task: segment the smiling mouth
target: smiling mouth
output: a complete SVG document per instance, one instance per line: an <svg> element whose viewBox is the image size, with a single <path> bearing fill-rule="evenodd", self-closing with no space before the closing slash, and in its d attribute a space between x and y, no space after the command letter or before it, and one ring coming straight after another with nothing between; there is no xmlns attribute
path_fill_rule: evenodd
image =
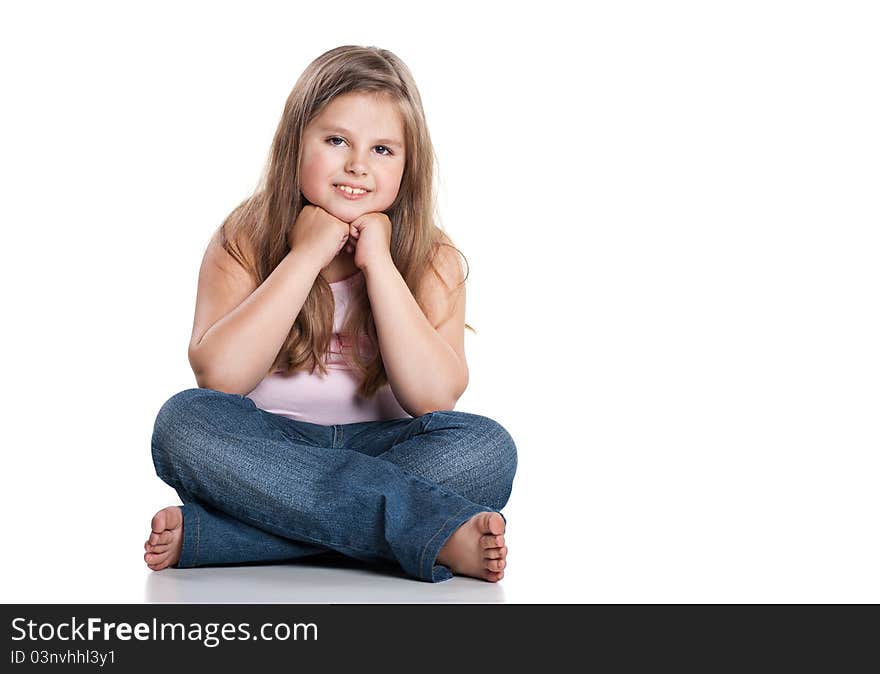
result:
<svg viewBox="0 0 880 674"><path fill-rule="evenodd" d="M350 195L357 196L369 193L370 191L363 188L352 188L346 185L341 185L337 184L333 186L339 190L346 194Z"/></svg>

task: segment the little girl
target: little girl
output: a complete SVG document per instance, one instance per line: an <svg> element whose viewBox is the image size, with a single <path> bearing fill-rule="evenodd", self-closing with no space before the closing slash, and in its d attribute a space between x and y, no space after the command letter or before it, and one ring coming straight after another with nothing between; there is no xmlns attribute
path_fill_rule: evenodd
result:
<svg viewBox="0 0 880 674"><path fill-rule="evenodd" d="M259 188L222 223L209 244L201 266L189 359L199 387L174 394L159 410L152 438L152 455L158 476L177 491L184 505L166 507L154 515L144 557L150 569L289 560L333 551L368 562L396 564L413 578L435 583L459 574L498 582L506 567L505 518L498 512L508 501L517 464L516 447L508 431L490 418L452 410L469 382L464 350L465 289L456 250L434 222L434 154L419 93L408 68L391 52L379 48L343 46L326 52L308 66L288 97Z"/></svg>

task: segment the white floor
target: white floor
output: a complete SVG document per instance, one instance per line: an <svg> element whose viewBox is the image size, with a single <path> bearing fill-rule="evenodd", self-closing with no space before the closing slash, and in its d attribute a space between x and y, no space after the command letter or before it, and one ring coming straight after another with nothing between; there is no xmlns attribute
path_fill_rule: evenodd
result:
<svg viewBox="0 0 880 674"><path fill-rule="evenodd" d="M144 601L192 603L209 602L234 603L238 602L329 603L418 603L451 602L470 603L505 602L504 583L489 583L474 579L458 577L439 583L426 583L384 570L377 570L355 562L349 563L334 559L332 563L304 562L293 564L202 568L194 569L167 569L149 574L144 585Z"/></svg>

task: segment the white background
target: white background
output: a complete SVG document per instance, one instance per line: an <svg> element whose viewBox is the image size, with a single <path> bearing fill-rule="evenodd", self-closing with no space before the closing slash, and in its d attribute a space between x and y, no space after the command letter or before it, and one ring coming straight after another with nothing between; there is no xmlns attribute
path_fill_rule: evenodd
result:
<svg viewBox="0 0 880 674"><path fill-rule="evenodd" d="M0 25L3 98L0 161L3 196L3 507L2 601L7 602L140 602L149 573L141 557L152 513L179 500L154 474L149 445L155 415L168 396L196 385L187 360L199 262L210 235L232 208L255 187L288 92L309 61L338 44L376 45L392 50L408 64L419 85L440 166L443 224L469 261L467 353L472 379L457 408L498 419L518 441L519 469L507 515L510 555L503 596L511 602L878 602L878 418L880 117L878 19L869 2L629 2L577 4L564 2L427 5L338 1L331 3L34 3L1 9Z"/></svg>

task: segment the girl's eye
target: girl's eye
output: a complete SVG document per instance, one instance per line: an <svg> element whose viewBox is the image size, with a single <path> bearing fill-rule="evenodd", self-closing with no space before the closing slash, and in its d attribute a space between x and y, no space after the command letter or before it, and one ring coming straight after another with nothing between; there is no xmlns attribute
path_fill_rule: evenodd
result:
<svg viewBox="0 0 880 674"><path fill-rule="evenodd" d="M380 152L380 155L385 156L389 156L393 154L393 152L387 146L379 145L375 148L380 148L385 151ZM336 136L327 139L327 141L331 143L331 145L335 147L339 147L340 146L333 141L339 140L344 142L343 138Z"/></svg>

